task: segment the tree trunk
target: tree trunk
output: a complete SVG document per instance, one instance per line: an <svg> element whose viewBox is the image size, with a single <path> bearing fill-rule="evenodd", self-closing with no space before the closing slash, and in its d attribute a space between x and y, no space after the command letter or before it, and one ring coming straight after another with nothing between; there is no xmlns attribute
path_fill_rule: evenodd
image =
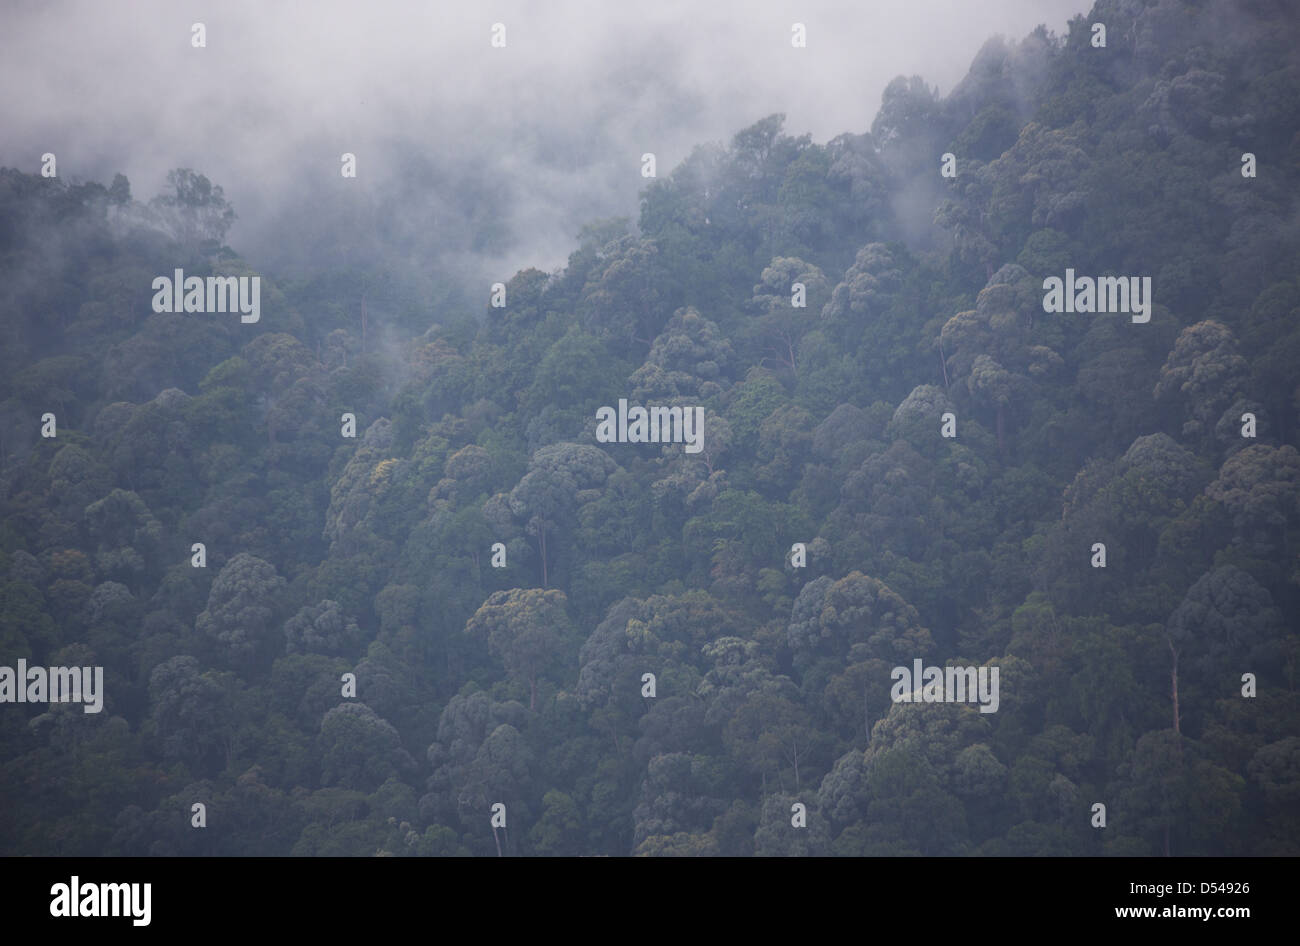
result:
<svg viewBox="0 0 1300 946"><path fill-rule="evenodd" d="M1179 651L1175 648L1171 639L1167 640L1173 659L1171 670L1171 690L1173 707L1174 729L1176 736L1175 746L1179 759L1180 776L1181 774L1181 736L1177 670L1178 670ZM1167 823L1164 828L1164 857L1170 857L1170 828Z"/></svg>
<svg viewBox="0 0 1300 946"><path fill-rule="evenodd" d="M1171 686L1174 730L1177 735L1181 736L1178 685L1178 661L1179 655L1178 650L1173 647L1172 640L1169 645L1173 658L1173 663L1171 669Z"/></svg>
<svg viewBox="0 0 1300 946"><path fill-rule="evenodd" d="M546 547L545 528L543 526L539 528L539 540L541 556L543 587L545 590L548 586L547 559Z"/></svg>

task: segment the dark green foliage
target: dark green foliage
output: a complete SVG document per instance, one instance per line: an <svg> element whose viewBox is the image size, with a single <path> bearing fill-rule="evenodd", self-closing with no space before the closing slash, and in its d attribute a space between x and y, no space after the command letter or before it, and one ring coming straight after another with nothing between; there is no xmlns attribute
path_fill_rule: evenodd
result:
<svg viewBox="0 0 1300 946"><path fill-rule="evenodd" d="M149 312L153 275L254 272L223 241L234 215L220 188L192 170L173 171L164 194L140 205L120 174L110 188L0 172L0 663L104 665L106 709L0 705L0 853L13 854L864 856L1300 853L1300 775L1300 237L1299 86L1285 5L1098 0L1111 45L1094 50L1084 16L1061 38L1039 29L1019 43L991 40L947 98L916 76L892 81L869 131L816 144L773 115L692 156L643 191L640 218L592 223L560 273L524 269L506 282L507 307L468 311L482 287L420 288L373 259L293 279L263 275L263 319ZM704 449L595 442L595 410L618 400L704 408ZM891 668L913 661L1000 668L1001 708L890 702ZM1153 318L1043 312L1042 279L1077 273L1151 275ZM480 245L500 243L494 197L483 194ZM39 437L44 412L58 415L58 439ZM188 827L194 802L207 805L208 829ZM1258 178L1238 172L1246 150L1258 153ZM945 151L956 154L958 177L938 176ZM356 415L357 438L339 437L343 412ZM1108 806L1107 828L1089 826L1094 803ZM792 805L806 806L807 829L791 828ZM805 285L807 308L792 307L792 283Z"/></svg>

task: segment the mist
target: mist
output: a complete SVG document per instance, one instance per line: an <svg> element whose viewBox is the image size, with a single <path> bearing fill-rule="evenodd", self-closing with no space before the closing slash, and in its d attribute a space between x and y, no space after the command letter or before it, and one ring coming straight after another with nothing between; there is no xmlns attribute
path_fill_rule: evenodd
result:
<svg viewBox="0 0 1300 946"><path fill-rule="evenodd" d="M977 4L956 0L912 0L616 5L569 1L544 3L133 3L10 3L0 33L0 81L5 89L0 164L35 172L43 152L54 152L63 179L109 181L117 171L128 176L137 201L158 193L170 168L192 167L223 187L239 216L226 241L258 266L284 273L380 262L480 284L533 265L550 271L563 264L583 223L613 216L636 217L642 153L653 152L662 178L698 144L729 141L735 132L774 112L786 113L785 132L818 140L869 129L885 86L895 75L919 75L946 94L965 74L975 53L995 33L1016 41L1041 23L1060 34L1069 18L1089 8L1085 0L1011 0ZM488 33L497 21L506 25L506 48L491 48ZM356 154L357 179L340 177L340 155ZM791 23L807 25L807 48L791 48ZM206 25L206 48L191 47L191 25Z"/></svg>

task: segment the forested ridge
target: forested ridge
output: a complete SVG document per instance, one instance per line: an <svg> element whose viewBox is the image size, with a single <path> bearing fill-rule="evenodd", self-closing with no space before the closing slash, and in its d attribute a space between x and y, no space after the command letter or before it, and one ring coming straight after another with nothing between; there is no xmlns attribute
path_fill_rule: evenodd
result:
<svg viewBox="0 0 1300 946"><path fill-rule="evenodd" d="M1266 0L1101 0L1066 33L990 40L946 97L917 76L891 82L868 130L816 143L769 116L646 181L629 154L629 189L643 184L639 220L594 220L561 271L504 273L505 306L464 307L462 286L429 296L406 266L361 263L279 278L224 243L237 211L199 169L178 169L157 198L138 200L121 174L107 185L0 169L0 665L103 666L104 712L66 704L0 706L0 852L66 855L1292 855L1300 853L1300 452L1300 56L1294 7ZM596 410L619 402L704 406L703 447L596 442ZM261 275L261 316L153 312L151 281L182 268L187 275ZM892 702L890 670L914 662L1000 668L1000 706ZM1042 281L1066 273L1151 277L1150 322L1115 313L1045 313ZM354 214L360 229L284 234L320 245L383 244L383 218ZM192 804L206 805L206 828L191 827Z"/></svg>

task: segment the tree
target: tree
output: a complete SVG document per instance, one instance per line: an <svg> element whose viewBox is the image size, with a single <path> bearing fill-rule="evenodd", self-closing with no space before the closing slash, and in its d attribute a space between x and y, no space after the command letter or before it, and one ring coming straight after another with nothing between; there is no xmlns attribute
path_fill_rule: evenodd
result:
<svg viewBox="0 0 1300 946"><path fill-rule="evenodd" d="M530 387L518 395L522 409L532 414L542 414L548 407L575 418L593 412L604 400L609 389L621 384L623 374L618 363L611 360L604 347L595 337L574 325L550 347L539 362Z"/></svg>
<svg viewBox="0 0 1300 946"><path fill-rule="evenodd" d="M570 795L554 789L547 791L542 800L543 809L541 819L530 829L528 837L536 852L544 856L570 856L581 853L583 849L585 830L579 808Z"/></svg>
<svg viewBox="0 0 1300 946"><path fill-rule="evenodd" d="M801 788L800 763L809 759L821 740L811 724L810 716L800 703L798 690L787 677L775 677L767 680L759 687L750 691L724 729L724 742L740 763L761 774L771 771L778 773L787 764L793 772L795 792Z"/></svg>
<svg viewBox="0 0 1300 946"><path fill-rule="evenodd" d="M73 443L59 450L50 462L49 473L50 488L56 507L64 514L74 519L81 519L87 506L104 495L108 487L108 473L93 454Z"/></svg>
<svg viewBox="0 0 1300 946"><path fill-rule="evenodd" d="M197 618L195 630L217 644L220 652L227 660L238 665L245 665L270 645L275 616L279 608L279 597L285 584L273 565L255 556L241 552L228 561L214 580L206 608Z"/></svg>
<svg viewBox="0 0 1300 946"><path fill-rule="evenodd" d="M355 621L346 616L337 602L327 599L301 609L285 623L284 629L288 653L313 653L331 656L348 654L356 648L360 641L361 633Z"/></svg>
<svg viewBox="0 0 1300 946"><path fill-rule="evenodd" d="M987 286L978 293L975 310L957 313L943 325L939 339L940 354L944 357L945 382L966 389L977 405L993 407L1000 452L1005 452L1007 419L1012 416L1011 407L1020 400L1032 400L1042 389L1042 384L1065 364L1056 351L1063 333L1049 321L1036 320L1035 312L1041 315L1041 300L1028 273L1017 264L1008 264L990 276Z"/></svg>
<svg viewBox="0 0 1300 946"><path fill-rule="evenodd" d="M1265 851L1279 855L1294 854L1296 850L1296 817L1297 805L1300 801L1300 737L1291 736L1268 744L1258 749L1248 764L1249 782L1263 795L1270 817L1271 829Z"/></svg>
<svg viewBox="0 0 1300 946"><path fill-rule="evenodd" d="M830 288L820 268L795 257L776 257L762 272L759 283L754 286L750 304L757 314L752 331L761 341L764 357L760 363L767 361L790 370L796 377L798 373L796 354L801 338L825 304ZM802 308L795 308L792 298L793 287L797 283L803 286Z"/></svg>
<svg viewBox="0 0 1300 946"><path fill-rule="evenodd" d="M468 767L474 760L487 737L501 725L523 726L527 711L517 702L496 702L486 693L470 686L450 699L440 716L437 727L437 739L428 747L427 758L433 772L427 781L428 792L419 802L421 816L429 820L459 817L459 791L468 778Z"/></svg>
<svg viewBox="0 0 1300 946"><path fill-rule="evenodd" d="M367 520L372 514L391 479L393 463L384 463L397 459L391 456L393 438L392 425L386 418L379 418L366 429L360 444L330 488L329 508L326 513L324 535L331 543L331 551L348 552L354 543L364 540L374 530L366 528Z"/></svg>
<svg viewBox="0 0 1300 946"><path fill-rule="evenodd" d="M1171 646L1176 652L1185 652L1194 662L1193 666L1199 679L1208 684L1218 679L1212 692L1231 692L1240 685L1239 667L1275 666L1282 656L1279 649L1283 628L1281 613L1275 608L1271 594L1247 572L1233 565L1224 565L1205 573L1191 587L1169 619L1167 630Z"/></svg>
<svg viewBox="0 0 1300 946"><path fill-rule="evenodd" d="M517 820L527 811L523 802L529 780L532 755L522 735L510 724L501 724L494 729L483 742L473 760L466 769L465 780L459 791L458 804L462 819L469 823L478 822L490 810L489 806L501 802L514 811ZM498 856L503 856L502 837L505 837L506 849L510 849L508 823L502 835L498 835L496 825L491 826Z"/></svg>
<svg viewBox="0 0 1300 946"><path fill-rule="evenodd" d="M537 683L540 675L559 662L563 652L570 644L571 628L566 611L567 597L558 590L515 589L508 591L493 592L466 624L465 633L486 638L490 651L503 661L508 674L527 683L530 696L529 710L536 710Z"/></svg>
<svg viewBox="0 0 1300 946"><path fill-rule="evenodd" d="M225 198L222 187L211 183L206 176L187 168L178 168L167 173L167 188L150 201L149 207L161 228L193 255L199 252L210 253L219 248L228 230L236 218L233 208Z"/></svg>
<svg viewBox="0 0 1300 946"><path fill-rule="evenodd" d="M890 660L907 660L928 655L934 647L929 631L921 625L917 611L899 595L879 580L855 571L836 581L824 576L805 585L795 603L787 633L791 649L801 658L806 654L819 653L836 656L880 657Z"/></svg>
<svg viewBox="0 0 1300 946"><path fill-rule="evenodd" d="M216 681L211 673L201 673L197 659L189 656L176 656L153 668L148 681L152 723L164 758L181 760L200 772L212 772L228 739L231 723L227 691Z"/></svg>
<svg viewBox="0 0 1300 946"><path fill-rule="evenodd" d="M563 443L540 448L530 458L528 471L509 494L509 506L512 513L527 522L529 533L537 536L542 566L542 585L548 587L548 559L547 536L562 527L570 527L577 510L579 491L598 489L618 466L606 453L590 445Z"/></svg>
<svg viewBox="0 0 1300 946"><path fill-rule="evenodd" d="M886 748L865 757L865 791L869 798L865 821L866 829L857 839L857 851L841 845L842 852L876 856L905 854L929 856L958 854L965 850L967 835L966 814L962 802L944 789L934 768L916 747Z"/></svg>
<svg viewBox="0 0 1300 946"><path fill-rule="evenodd" d="M1279 447L1256 444L1230 456L1223 464L1216 479L1206 489L1207 496L1224 506L1232 517L1236 543L1252 554L1262 556L1280 550L1284 561L1289 559L1293 543L1292 534L1300 518L1300 454L1290 444Z"/></svg>
<svg viewBox="0 0 1300 946"><path fill-rule="evenodd" d="M415 763L402 748L398 731L363 702L349 702L340 704L329 710L321 720L319 739L322 765L322 782L326 785L361 791L372 791L389 778L413 769Z"/></svg>
<svg viewBox="0 0 1300 946"><path fill-rule="evenodd" d="M702 316L692 307L677 310L656 337L644 362L629 378L632 388L632 399L642 401L671 401L684 398L695 399L713 398L728 386L727 375L734 359L733 348L716 323Z"/></svg>
<svg viewBox="0 0 1300 946"><path fill-rule="evenodd" d="M89 531L98 542L96 563L100 572L110 577L138 581L147 572L158 565L162 550L163 529L161 525L136 493L114 488L107 496L86 506L84 512Z"/></svg>
<svg viewBox="0 0 1300 946"><path fill-rule="evenodd" d="M877 242L863 246L821 310L820 326L833 345L844 345L855 358L851 393L859 388L866 402L880 397L893 400L902 395L922 368L915 355L915 313L905 293L905 278L911 268L911 260L899 247Z"/></svg>
<svg viewBox="0 0 1300 946"><path fill-rule="evenodd" d="M718 777L725 775L710 756L681 753L671 753L657 756L650 760L640 787L639 801L633 813L634 830L632 840L633 850L642 854L641 846L650 838L666 838L682 834L704 833L711 827L715 818L726 810L727 804L719 794L725 787ZM645 854L662 846L660 841L645 849Z"/></svg>
<svg viewBox="0 0 1300 946"><path fill-rule="evenodd" d="M660 330L670 308L665 305L667 289L671 282L664 271L657 242L648 239L626 236L607 246L604 251L606 259L598 274L593 273L583 291L584 326L605 342L618 357L627 357L639 344L649 347Z"/></svg>
<svg viewBox="0 0 1300 946"><path fill-rule="evenodd" d="M762 857L814 857L824 854L828 840L826 821L811 802L815 796L806 799L803 795L781 792L776 792L765 797L762 802L760 821L754 833L754 855ZM805 827L797 828L792 825L792 806L796 803L805 804L807 822Z"/></svg>
<svg viewBox="0 0 1300 946"><path fill-rule="evenodd" d="M273 332L260 335L243 348L242 356L250 368L258 398L258 405L265 420L269 444L276 445L278 437L286 435L292 440L304 427L310 427L324 401L324 394L318 376L318 366L307 347L289 333Z"/></svg>
<svg viewBox="0 0 1300 946"><path fill-rule="evenodd" d="M1183 329L1162 368L1154 393L1157 401L1174 401L1180 404L1185 418L1182 428L1183 436L1204 442L1213 436L1216 424L1227 408L1244 393L1247 362L1238 352L1235 334L1224 324L1210 319Z"/></svg>
<svg viewBox="0 0 1300 946"><path fill-rule="evenodd" d="M1121 804L1115 826L1118 834L1140 837L1165 856L1177 855L1225 855L1235 852L1232 828L1239 816L1244 780L1204 757L1204 752L1198 745L1170 729L1150 731L1138 739L1129 762L1120 768L1117 789Z"/></svg>

